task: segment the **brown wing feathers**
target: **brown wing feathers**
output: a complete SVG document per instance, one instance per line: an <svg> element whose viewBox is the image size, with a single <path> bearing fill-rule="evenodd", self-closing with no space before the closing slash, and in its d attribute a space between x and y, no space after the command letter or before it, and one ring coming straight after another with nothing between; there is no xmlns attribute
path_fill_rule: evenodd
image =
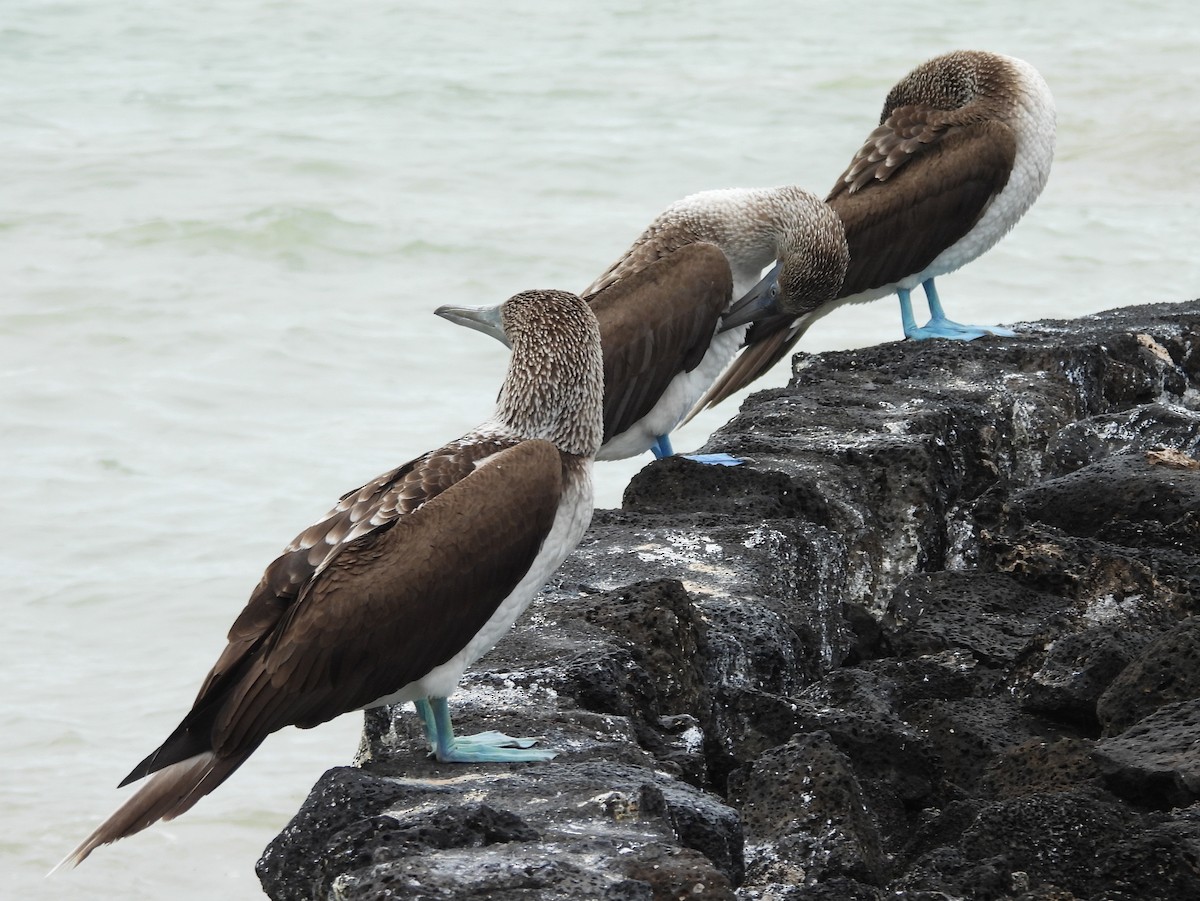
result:
<svg viewBox="0 0 1200 901"><path fill-rule="evenodd" d="M992 198L1004 187L1016 140L1009 126L993 121L983 121L948 129L928 128L922 134L922 140L910 139L896 145L905 153L891 166L879 160L856 175L855 162L846 173L854 179L854 187L841 178L826 200L844 221L851 259L840 296L846 297L884 285L925 269L941 252L967 234L982 216ZM918 156L921 166L913 167Z"/></svg>
<svg viewBox="0 0 1200 901"><path fill-rule="evenodd" d="M310 728L341 713L364 706L422 676L458 653L486 622L529 569L552 522L559 500L561 467L556 449L542 442L526 442L485 465L469 479L410 516L402 518L386 533L367 537L301 599L272 652L255 661L217 725L222 753L269 724L274 730L290 723ZM359 661L338 660L339 650L352 646ZM305 686L304 693L275 691L278 684ZM352 604L357 614L352 618L336 613ZM490 498L486 510L476 508L480 496Z"/></svg>
<svg viewBox="0 0 1200 901"><path fill-rule="evenodd" d="M674 377L699 365L710 344L721 314L732 296L732 276L727 259L716 246L706 243L687 244L661 257L640 270L617 280L587 301L600 322L604 362L604 441L621 433L650 412Z"/></svg>

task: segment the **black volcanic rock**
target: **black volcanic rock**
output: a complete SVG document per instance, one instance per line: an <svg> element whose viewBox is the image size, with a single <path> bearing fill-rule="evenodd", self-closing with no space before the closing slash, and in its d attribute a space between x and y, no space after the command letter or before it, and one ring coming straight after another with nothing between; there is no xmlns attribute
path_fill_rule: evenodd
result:
<svg viewBox="0 0 1200 901"><path fill-rule="evenodd" d="M1171 807L1186 807L1200 800L1200 697L1160 707L1119 735L1097 742L1094 754L1113 791L1142 806Z"/></svg>
<svg viewBox="0 0 1200 901"><path fill-rule="evenodd" d="M640 899L710 898L926 901L935 898L1138 901L1200 897L1200 320L1200 302L1122 309L1072 322L1034 322L1018 338L894 343L850 352L797 356L790 386L754 395L706 447L745 458L740 468L708 467L679 456L650 464L631 481L620 511L598 511L587 537L509 636L473 668L451 702L462 733L494 728L539 738L560 756L546 764L455 766L430 761L412 711L369 711L357 768L332 769L258 863L261 881L271 898Z"/></svg>
<svg viewBox="0 0 1200 901"><path fill-rule="evenodd" d="M1200 617L1189 617L1176 624L1148 643L1137 657L1111 682L1098 702L1098 715L1106 736L1116 735L1165 704L1200 697Z"/></svg>

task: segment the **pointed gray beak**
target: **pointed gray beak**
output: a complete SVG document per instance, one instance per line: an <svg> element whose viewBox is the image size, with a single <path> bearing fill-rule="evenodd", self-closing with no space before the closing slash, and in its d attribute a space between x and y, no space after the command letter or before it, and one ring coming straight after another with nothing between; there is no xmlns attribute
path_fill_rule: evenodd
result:
<svg viewBox="0 0 1200 901"><path fill-rule="evenodd" d="M779 288L779 277L784 264L779 260L742 299L736 302L722 318L720 329L721 332L765 318L782 312L778 306Z"/></svg>
<svg viewBox="0 0 1200 901"><path fill-rule="evenodd" d="M511 349L511 345L503 329L500 304L493 306L473 307L444 305L435 310L435 314L452 322L484 333L498 340Z"/></svg>

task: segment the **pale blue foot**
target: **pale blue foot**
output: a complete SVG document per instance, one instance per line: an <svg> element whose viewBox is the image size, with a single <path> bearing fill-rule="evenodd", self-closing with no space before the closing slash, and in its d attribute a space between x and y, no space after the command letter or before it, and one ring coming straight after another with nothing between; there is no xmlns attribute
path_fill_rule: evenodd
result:
<svg viewBox="0 0 1200 901"><path fill-rule="evenodd" d="M441 762L473 763L478 762L522 762L547 761L557 756L555 751L532 748L537 739L512 737L498 732L489 732L470 736L454 737L450 747L435 752L437 759Z"/></svg>
<svg viewBox="0 0 1200 901"><path fill-rule="evenodd" d="M725 453L714 453L712 454L686 454L682 456L690 460L707 465L734 466L742 465L745 461Z"/></svg>
<svg viewBox="0 0 1200 901"><path fill-rule="evenodd" d="M952 340L967 341L988 335L993 335L1011 337L1015 336L1015 332L998 326L981 326L961 324L945 318L931 318L925 326L910 330L906 328L905 333L907 337L913 340L923 340L933 338L943 338Z"/></svg>
<svg viewBox="0 0 1200 901"><path fill-rule="evenodd" d="M742 464L744 461L727 454L720 453L716 454L689 454L684 456L688 459L701 463L711 465L734 466ZM668 435L663 435L658 437L651 449L657 459L675 455Z"/></svg>
<svg viewBox="0 0 1200 901"><path fill-rule="evenodd" d="M439 762L459 762L466 763L489 762L524 762L549 760L557 755L554 751L532 749L537 739L514 737L495 731L490 731L470 736L456 737L453 732L447 700L443 698L431 698L426 701L415 702L418 712L422 717L434 755Z"/></svg>
<svg viewBox="0 0 1200 901"><path fill-rule="evenodd" d="M980 326L961 324L947 318L941 305L933 279L929 279L921 285L925 290L931 317L928 323L922 327L917 326L912 310L910 291L899 288L897 292L900 301L902 322L905 336L912 340L923 340L933 338L967 341L987 335L1015 337L1014 331L996 326Z"/></svg>
<svg viewBox="0 0 1200 901"><path fill-rule="evenodd" d="M672 456L674 452L668 435L661 435L656 438L655 442L650 449L657 459L662 459L666 457Z"/></svg>
<svg viewBox="0 0 1200 901"><path fill-rule="evenodd" d="M513 737L498 731L489 731L467 736L456 736L454 740L456 748L493 747L502 747L526 749L536 744L537 740L532 738L523 738Z"/></svg>

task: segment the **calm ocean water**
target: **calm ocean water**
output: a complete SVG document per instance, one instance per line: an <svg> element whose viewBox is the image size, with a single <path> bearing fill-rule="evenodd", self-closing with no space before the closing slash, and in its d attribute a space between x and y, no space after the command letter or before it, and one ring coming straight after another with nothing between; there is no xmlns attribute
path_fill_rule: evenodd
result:
<svg viewBox="0 0 1200 901"><path fill-rule="evenodd" d="M0 412L5 649L0 659L0 849L6 895L23 898L242 899L261 897L252 864L325 768L352 759L360 717L274 736L228 784L183 818L96 853L81 869L45 880L42 875L125 796L112 786L178 722L263 566L343 491L469 428L487 415L504 369L505 349L430 315L439 303L494 303L525 287L583 288L667 202L699 189L798 183L824 194L876 119L889 85L923 58L962 46L1021 55L1042 70L1059 102L1059 151L1047 191L1014 233L983 259L941 283L950 315L969 322L1013 322L1200 295L1196 110L1200 107L1200 38L1188 3L911 2L851 12L844 4L628 2L590 4L375 2L7 2L0 16ZM898 339L894 301L836 313L811 331L803 347L813 352ZM598 466L600 505L618 505L622 486L648 459ZM676 435L676 448L691 450L736 410L736 399ZM758 387L786 383L786 365Z"/></svg>

